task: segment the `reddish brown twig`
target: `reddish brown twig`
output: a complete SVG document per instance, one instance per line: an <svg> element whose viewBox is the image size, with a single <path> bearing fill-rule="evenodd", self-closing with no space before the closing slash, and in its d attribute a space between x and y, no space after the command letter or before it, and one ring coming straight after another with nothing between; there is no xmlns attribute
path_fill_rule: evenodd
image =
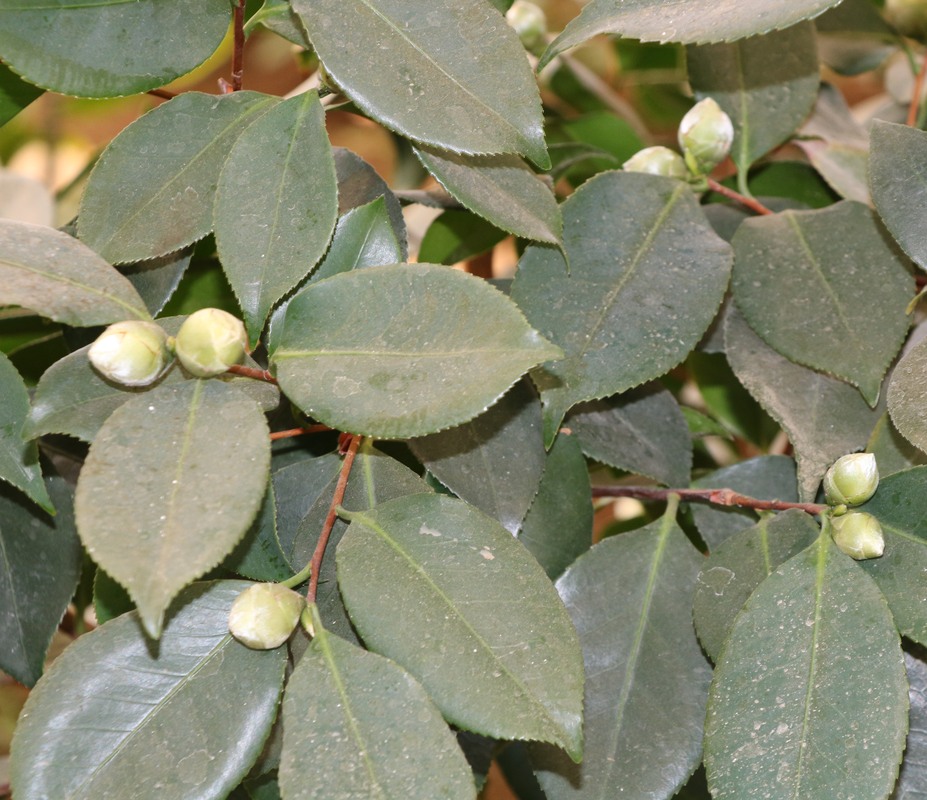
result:
<svg viewBox="0 0 927 800"><path fill-rule="evenodd" d="M927 74L927 51L924 52L920 67L916 75L912 99L908 111L906 122L907 126L916 126L923 92L925 77Z"/></svg>
<svg viewBox="0 0 927 800"><path fill-rule="evenodd" d="M351 469L363 437L358 435L349 435L350 439L347 444L346 451L330 506L311 561L311 574L309 586L306 597L309 604L314 603L316 599L322 560L337 516L337 510L343 499Z"/></svg>
<svg viewBox="0 0 927 800"><path fill-rule="evenodd" d="M712 178L706 178L708 187L713 191L737 202L754 212L763 215L767 215L775 213L754 198L748 197L732 189L725 186Z"/></svg>
<svg viewBox="0 0 927 800"><path fill-rule="evenodd" d="M236 0L233 9L233 58L232 62L231 85L232 91L238 91L242 89L243 81L244 49L245 42L244 25L244 16L246 0Z"/></svg>
<svg viewBox="0 0 927 800"><path fill-rule="evenodd" d="M306 434L309 434L332 431L330 427L320 424L314 424L314 425L284 430L270 433L270 437L271 441L294 437Z"/></svg>
<svg viewBox="0 0 927 800"><path fill-rule="evenodd" d="M640 499L665 501L672 495L677 495L683 500L702 500L716 505L749 508L756 510L766 510L779 511L791 509L798 509L812 515L817 515L827 510L828 506L823 504L790 502L775 500L763 500L740 494L728 488L714 489L661 489L652 487L632 486L599 486L592 489L593 497L628 497Z"/></svg>
<svg viewBox="0 0 927 800"><path fill-rule="evenodd" d="M153 89L147 91L147 94L161 99L168 100L175 98L178 95L175 93L167 90L161 89Z"/></svg>
<svg viewBox="0 0 927 800"><path fill-rule="evenodd" d="M251 378L274 384L277 384L277 381L269 371L240 365L233 365L228 368L227 372L233 374Z"/></svg>

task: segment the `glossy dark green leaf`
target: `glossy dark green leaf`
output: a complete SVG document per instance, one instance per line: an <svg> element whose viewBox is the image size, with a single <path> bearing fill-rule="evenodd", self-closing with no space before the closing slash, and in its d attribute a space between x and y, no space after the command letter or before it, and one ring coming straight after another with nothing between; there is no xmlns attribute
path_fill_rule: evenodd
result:
<svg viewBox="0 0 927 800"><path fill-rule="evenodd" d="M71 599L81 571L82 552L74 525L71 493L62 477L49 476L48 485L57 509L55 518L36 508L7 486L0 486L0 639L4 643L0 650L0 669L27 686L32 686L41 675L49 643Z"/></svg>
<svg viewBox="0 0 927 800"><path fill-rule="evenodd" d="M98 624L102 625L110 620L135 609L135 605L125 589L102 569L98 567L95 571L93 585L93 608Z"/></svg>
<svg viewBox="0 0 927 800"><path fill-rule="evenodd" d="M546 456L546 462L537 493L523 521L518 537L539 562L551 579L559 577L568 566L592 545L593 508L590 480L586 463L577 437L561 433Z"/></svg>
<svg viewBox="0 0 927 800"><path fill-rule="evenodd" d="M227 31L231 10L226 0L206 0L193 4L172 0L137 0L133 2L95 2L91 0L57 0L47 4L4 2L0 7L0 50L6 63L33 83L60 93L88 97L113 97L137 93L161 86L189 72L207 59L219 45Z"/></svg>
<svg viewBox="0 0 927 800"><path fill-rule="evenodd" d="M495 226L520 237L555 244L560 242L562 234L562 222L558 205L552 192L519 157L512 155L484 156L480 157L459 155L434 148L418 147L414 151L424 165L446 190L472 211L492 222Z"/></svg>
<svg viewBox="0 0 927 800"><path fill-rule="evenodd" d="M498 738L520 738L556 743L577 759L582 755L582 695L583 673L579 644L568 616L547 576L531 555L501 525L459 499L421 493L393 500L355 515L337 550L338 581L351 618L368 647L398 662L420 680L447 719L458 727Z"/></svg>
<svg viewBox="0 0 927 800"><path fill-rule="evenodd" d="M581 44L597 34L610 33L647 42L679 42L690 44L728 42L789 27L819 14L837 4L840 0L800 0L772 6L760 0L741 1L737 0L674 0L671 5L654 0L591 0L549 47L541 59L541 67L562 51Z"/></svg>
<svg viewBox="0 0 927 800"><path fill-rule="evenodd" d="M385 501L407 495L433 491L415 472L395 459L375 449L368 438L360 446L340 505L350 511L366 511ZM348 526L348 522L337 518L332 528L326 551L328 555L322 562L316 601L323 623L328 630L346 640L358 642L352 627L338 588L334 552ZM312 505L297 526L293 540L291 561L301 566L309 562L315 549L331 505L338 478L336 474L316 497Z"/></svg>
<svg viewBox="0 0 927 800"><path fill-rule="evenodd" d="M4 65L0 65L0 126L5 124L33 101L44 93L41 89L20 79L17 75Z"/></svg>
<svg viewBox="0 0 927 800"><path fill-rule="evenodd" d="M715 671L705 729L705 762L713 798L830 798L845 797L886 798L892 789L904 747L908 709L907 686L899 638L886 604L875 584L823 534L819 541L778 568L751 596L736 621Z"/></svg>
<svg viewBox="0 0 927 800"><path fill-rule="evenodd" d="M255 27L259 24L297 45L306 49L310 48L305 32L292 10L288 0L264 0L263 5L245 22L245 33L250 35Z"/></svg>
<svg viewBox="0 0 927 800"><path fill-rule="evenodd" d="M0 479L17 488L48 512L54 512L54 508L46 490L38 457L38 450L34 442L24 440L22 434L24 424L30 412L30 401L28 391L21 377L6 355L0 352Z"/></svg>
<svg viewBox="0 0 927 800"><path fill-rule="evenodd" d="M843 381L792 362L768 346L747 324L741 315L734 310L728 317L725 328L726 356L739 379L768 413L776 419L787 433L794 449L798 467L799 493L802 500L811 501L827 468L841 455L863 448L881 413L869 407L858 391Z"/></svg>
<svg viewBox="0 0 927 800"><path fill-rule="evenodd" d="M689 484L692 461L692 445L686 422L673 395L656 384L632 390L612 398L581 404L570 413L565 424L573 433L587 456L607 465L653 478L669 486L683 487Z"/></svg>
<svg viewBox="0 0 927 800"><path fill-rule="evenodd" d="M277 533L275 496L272 480L268 485L260 510L250 528L238 545L223 562L223 566L239 575L256 581L277 582L287 580L295 573L284 553Z"/></svg>
<svg viewBox="0 0 927 800"><path fill-rule="evenodd" d="M927 341L921 340L910 349L899 362L893 372L888 386L888 408L892 421L902 435L921 450L927 450L927 421L924 416L925 412L924 401L927 394L924 376L927 365Z"/></svg>
<svg viewBox="0 0 927 800"><path fill-rule="evenodd" d="M808 115L816 99L820 78L814 24L804 22L782 30L725 44L694 46L687 49L688 76L697 99L711 96L732 119L735 132L731 156L740 171L745 172L754 161L787 139Z"/></svg>
<svg viewBox="0 0 927 800"><path fill-rule="evenodd" d="M927 154L927 133L910 126L875 120L871 128L869 177L873 201L882 220L904 251L923 269L927 269L927 251L922 234L927 217L924 212L924 204L927 199L927 171L923 165Z"/></svg>
<svg viewBox="0 0 927 800"><path fill-rule="evenodd" d="M803 212L787 211L744 221L734 238L735 264L732 285L735 301L752 328L772 347L790 360L844 379L857 387L872 406L876 405L883 376L900 347L910 324L904 309L915 290L903 256L888 242L873 213L863 204L843 202L824 209Z"/></svg>
<svg viewBox="0 0 927 800"><path fill-rule="evenodd" d="M820 532L820 526L806 513L795 508L772 516L765 516L753 527L733 535L712 551L699 573L693 605L693 618L702 648L716 662L738 613L754 589L783 563L812 544Z"/></svg>
<svg viewBox="0 0 927 800"><path fill-rule="evenodd" d="M884 478L889 475L916 466L927 465L927 453L915 447L903 437L892 423L889 414L885 413L881 416L873 429L866 446L867 451L873 453L876 457L880 476Z"/></svg>
<svg viewBox="0 0 927 800"><path fill-rule="evenodd" d="M550 247L530 246L519 264L511 295L533 326L563 349L567 357L532 373L542 395L545 419L545 441L551 443L566 412L576 403L621 392L659 376L680 362L696 344L714 318L728 283L731 261L730 248L711 230L690 188L680 181L639 173L606 172L587 182L564 203L564 248L569 260L569 269L559 251Z"/></svg>
<svg viewBox="0 0 927 800"><path fill-rule="evenodd" d="M898 629L901 633L922 644L927 644L927 587L923 579L927 566L927 467L916 467L887 477L880 481L876 494L860 509L874 515L880 522L885 540L885 551L881 558L858 562L875 580L888 602Z"/></svg>
<svg viewBox="0 0 927 800"><path fill-rule="evenodd" d="M561 754L539 747L532 755L540 783L549 800L573 798L652 797L670 798L685 782L700 762L703 721L711 670L697 643L689 611L701 559L670 514L642 529L606 539L576 561L556 584L578 631L586 663L586 749L582 765L571 765Z"/></svg>
<svg viewBox="0 0 927 800"><path fill-rule="evenodd" d="M730 488L736 492L760 499L776 499L788 502L797 502L796 465L792 459L784 456L761 456L742 461L708 474L693 482L693 488ZM711 551L735 533L751 528L757 521L757 514L751 510L732 507L722 507L695 502L691 506L693 517L702 538Z"/></svg>
<svg viewBox="0 0 927 800"><path fill-rule="evenodd" d="M17 796L93 800L105 797L130 797L142 800L182 797L222 800L239 783L257 757L276 714L286 658L286 648L264 651L249 649L229 636L227 617L232 602L249 583L238 581L220 581L193 585L179 597L161 640L154 650L141 633L136 613L120 617L81 637L66 649L32 692L15 737L10 774Z"/></svg>
<svg viewBox="0 0 927 800"><path fill-rule="evenodd" d="M414 454L430 472L457 495L499 521L512 533L516 533L536 493L545 465L545 453L541 432L541 409L534 391L523 382L519 382L500 400L487 411L469 422L454 428L411 441L410 445Z"/></svg>
<svg viewBox="0 0 927 800"><path fill-rule="evenodd" d="M466 210L447 209L429 225L420 245L418 256L423 262L453 265L486 253L505 238L507 234L482 218Z"/></svg>
<svg viewBox="0 0 927 800"><path fill-rule="evenodd" d="M42 376L34 394L32 408L23 430L23 437L32 438L51 433L67 434L88 442L92 442L103 424L116 409L131 399L151 391L152 387L137 389L122 386L104 379L91 365L87 356L88 345L55 362ZM246 377L228 374L211 380L228 384L260 404L265 411L272 411L279 403L279 391L271 384ZM193 379L175 364L158 382L156 386L186 383ZM160 318L158 322L171 336L176 334L185 317ZM259 366L247 355L243 364L253 367Z"/></svg>
<svg viewBox="0 0 927 800"><path fill-rule="evenodd" d="M152 259L180 249L211 232L213 224L213 205L221 168L235 140L249 124L276 104L278 99L254 92L236 92L219 96L188 91L152 110L125 128L107 147L93 169L82 199L77 231L82 241L114 263Z"/></svg>
<svg viewBox="0 0 927 800"><path fill-rule="evenodd" d="M915 656L905 651L904 656L909 689L910 719L907 743L898 781L890 800L917 800L927 782L927 663L923 660L924 652L920 649Z"/></svg>
<svg viewBox="0 0 927 800"><path fill-rule="evenodd" d="M533 330L510 300L483 281L443 266L401 264L344 273L308 286L290 301L280 339L272 360L282 391L305 412L336 429L384 438L420 436L469 421L493 403L527 370L561 352ZM366 309L359 317L356 308Z"/></svg>
<svg viewBox="0 0 927 800"><path fill-rule="evenodd" d="M74 326L95 326L128 319L151 319L144 302L130 282L89 248L71 236L51 228L18 221L0 219L0 306L17 305L30 309L45 317Z"/></svg>
<svg viewBox="0 0 927 800"><path fill-rule="evenodd" d="M474 154L522 153L544 169L550 164L544 141L540 102L533 74L518 36L488 3L461 3L447 0L374 6L369 0L293 0L292 6L302 20L315 49L335 83L366 113L406 137L451 151Z"/></svg>
<svg viewBox="0 0 927 800"><path fill-rule="evenodd" d="M280 103L247 127L233 144L220 174L214 209L214 223L218 252L228 279L241 305L252 343L258 340L272 306L304 278L326 250L337 217L337 187L334 163L325 126L324 112L315 91L307 92Z"/></svg>
<svg viewBox="0 0 927 800"><path fill-rule="evenodd" d="M192 259L194 248L190 247L161 257L122 266L120 270L134 286L151 314L155 316L160 312L176 290Z"/></svg>
<svg viewBox="0 0 927 800"><path fill-rule="evenodd" d="M398 665L321 629L289 680L283 706L284 736L279 777L281 790L288 800L395 798L441 797L450 800L474 799L476 793L470 770L456 740L422 686Z"/></svg>
<svg viewBox="0 0 927 800"><path fill-rule="evenodd" d="M129 400L111 415L95 438L80 475L75 503L79 534L89 553L109 574L127 588L138 608L147 633L156 638L160 635L166 607L183 587L218 563L240 541L260 508L268 479L270 447L267 425L259 405L239 392L216 381L200 380L162 387Z"/></svg>

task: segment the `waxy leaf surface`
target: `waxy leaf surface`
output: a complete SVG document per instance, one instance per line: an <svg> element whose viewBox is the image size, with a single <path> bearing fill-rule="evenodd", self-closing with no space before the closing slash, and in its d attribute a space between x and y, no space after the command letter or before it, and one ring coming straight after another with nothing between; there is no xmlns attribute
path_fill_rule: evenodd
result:
<svg viewBox="0 0 927 800"><path fill-rule="evenodd" d="M271 361L283 392L306 413L336 429L384 438L419 436L467 422L496 401L526 370L548 359L559 357L560 351L530 327L518 309L506 297L480 279L441 266L400 264L343 273L310 285L290 301L279 342ZM358 318L357 308L366 309Z"/></svg>
<svg viewBox="0 0 927 800"><path fill-rule="evenodd" d="M4 65L0 65L0 126L5 124L33 101L44 93L41 89L20 79L17 75Z"/></svg>
<svg viewBox="0 0 927 800"><path fill-rule="evenodd" d="M337 188L334 162L325 128L324 113L316 92L311 91L282 102L248 126L233 145L220 175L214 210L214 224L219 257L240 304L252 343L257 341L272 306L299 283L325 252L337 217Z"/></svg>
<svg viewBox="0 0 927 800"><path fill-rule="evenodd" d="M873 213L863 204L844 202L816 211L790 211L744 220L733 240L735 259L732 286L735 302L752 328L768 344L790 360L835 376L857 386L868 403L874 407L879 395L882 378L901 345L910 323L904 309L914 293L914 284L903 255L887 240Z"/></svg>
<svg viewBox="0 0 927 800"><path fill-rule="evenodd" d="M375 0L293 0L292 4L332 79L360 108L387 127L414 140L456 152L476 154L522 153L543 168L549 166L537 87L524 50L517 35L488 3L450 0Z"/></svg>
<svg viewBox="0 0 927 800"><path fill-rule="evenodd" d="M129 797L146 800L180 797L224 800L257 759L275 716L286 662L286 648L262 651L247 648L228 634L228 614L233 600L250 584L241 580L194 584L179 597L157 648L140 633L137 613L123 615L79 638L59 657L31 694L16 734L10 775L18 796L70 800L98 800L105 797Z"/></svg>
<svg viewBox="0 0 927 800"><path fill-rule="evenodd" d="M48 227L10 220L0 220L0 306L17 305L30 309L45 317L73 326L95 326L128 319L151 319L143 300L129 281L88 247L69 235Z"/></svg>
<svg viewBox="0 0 927 800"><path fill-rule="evenodd" d="M82 200L78 222L79 239L114 263L151 259L181 249L209 233L213 227L213 205L221 168L234 142L249 124L280 101L275 98L254 92L236 92L220 96L188 91L154 109L125 128L106 148L92 171Z"/></svg>
<svg viewBox="0 0 927 800"><path fill-rule="evenodd" d="M355 515L337 550L338 581L351 618L369 648L398 662L420 681L448 720L459 727L497 738L520 738L555 743L577 760L582 754L582 661L576 634L551 582L531 555L500 524L459 499L421 493L393 500Z"/></svg>
<svg viewBox="0 0 927 800"><path fill-rule="evenodd" d="M586 668L585 713L586 750L582 764L573 766L562 754L547 748L536 748L531 755L540 783L549 800L616 797L671 797L685 782L700 762L702 731L711 668L698 647L689 612L701 558L669 514L642 529L606 539L576 561L556 584L579 633Z"/></svg>
<svg viewBox="0 0 927 800"><path fill-rule="evenodd" d="M82 552L74 525L71 492L62 478L52 475L47 481L58 513L53 517L31 505L9 487L0 486L0 640L4 643L0 651L0 669L27 686L32 686L41 675L49 643L72 597L82 567Z"/></svg>
<svg viewBox="0 0 927 800"><path fill-rule="evenodd" d="M836 797L886 798L892 790L904 747L908 707L907 686L899 637L880 590L853 560L839 551L825 532L813 545L781 566L756 589L737 618L715 670L705 729L705 761L712 797L718 800L764 796L771 800Z"/></svg>
<svg viewBox="0 0 927 800"><path fill-rule="evenodd" d="M215 565L240 541L257 513L264 497L269 470L270 446L267 424L258 404L221 382L197 380L164 387L133 398L114 412L97 434L81 473L74 504L80 537L92 558L129 591L149 635L159 637L167 605L183 587Z"/></svg>
<svg viewBox="0 0 927 800"><path fill-rule="evenodd" d="M33 83L60 93L88 97L113 97L139 93L165 84L189 72L207 59L220 44L228 28L231 10L226 0L202 0L193 4L178 0L145 0L98 2L91 0L56 0L46 3L8 1L0 5L0 50L6 63Z"/></svg>
<svg viewBox="0 0 927 800"><path fill-rule="evenodd" d="M535 328L564 350L566 357L532 373L540 389L544 407L546 444L550 445L566 412L577 403L621 392L666 373L693 349L717 312L727 286L731 264L731 248L712 231L690 188L680 181L638 173L606 172L588 181L562 205L565 226L564 249L569 260L569 268L558 249L530 246L520 261L511 295Z"/></svg>
<svg viewBox="0 0 927 800"><path fill-rule="evenodd" d="M927 395L927 384L924 380L924 371L927 366L927 340L921 340L904 355L893 371L889 382L887 404L892 421L903 436L922 451L927 449L927 419L925 415Z"/></svg>
<svg viewBox="0 0 927 800"><path fill-rule="evenodd" d="M411 798L440 797L449 800L472 800L476 795L472 774L456 740L422 686L404 669L384 657L364 650L325 631L318 632L289 680L283 710L285 727L280 769L281 790L289 800L326 800L330 798Z"/></svg>

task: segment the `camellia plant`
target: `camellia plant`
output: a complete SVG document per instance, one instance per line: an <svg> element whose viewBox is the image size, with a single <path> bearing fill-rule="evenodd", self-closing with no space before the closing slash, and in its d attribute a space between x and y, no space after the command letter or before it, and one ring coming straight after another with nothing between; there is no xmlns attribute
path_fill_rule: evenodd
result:
<svg viewBox="0 0 927 800"><path fill-rule="evenodd" d="M590 0L581 7L502 0L232 0L35 3L0 0L0 125L46 91L84 99L147 95L150 107L103 148L84 183L77 218L62 229L0 218L0 669L31 690L15 727L6 786L18 800L268 798L476 798L493 761L521 800L704 798L902 799L927 793L927 343L918 303L927 268L924 9L865 1ZM435 179L390 187L362 157L331 144L325 118L336 110L393 140L406 172ZM246 37L289 40L311 77L286 97L247 89ZM165 87L213 56L231 27L231 70L213 93ZM500 244L518 257L513 279L489 280L472 266ZM852 113L841 91L859 74L890 91ZM424 204L438 214L411 254L406 219ZM47 649L66 612L76 637L46 669ZM618 60L619 81L610 83L586 52ZM612 525L595 524L616 497L630 511ZM31 346L52 336L60 351Z"/></svg>

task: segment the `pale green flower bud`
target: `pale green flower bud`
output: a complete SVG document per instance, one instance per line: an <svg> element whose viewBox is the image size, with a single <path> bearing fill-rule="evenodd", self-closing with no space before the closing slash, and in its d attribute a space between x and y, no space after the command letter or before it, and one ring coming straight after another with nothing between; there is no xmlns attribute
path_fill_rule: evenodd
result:
<svg viewBox="0 0 927 800"><path fill-rule="evenodd" d="M879 476L875 456L870 453L856 453L841 457L830 467L825 475L823 484L827 502L832 505L840 505L855 506L864 503L872 497L879 483Z"/></svg>
<svg viewBox="0 0 927 800"><path fill-rule="evenodd" d="M863 560L881 557L884 551L884 539L881 525L875 517L865 512L851 512L845 515L831 520L832 536L835 543L842 552L857 560Z"/></svg>
<svg viewBox="0 0 927 800"><path fill-rule="evenodd" d="M506 13L506 20L519 36L524 47L531 50L542 44L547 31L546 17L542 9L535 4L526 0L516 0Z"/></svg>
<svg viewBox="0 0 927 800"><path fill-rule="evenodd" d="M89 348L88 357L93 367L106 378L123 385L132 387L149 385L160 377L172 358L168 346L168 336L160 326L153 322L135 321L124 321L108 326Z"/></svg>
<svg viewBox="0 0 927 800"><path fill-rule="evenodd" d="M175 350L177 357L188 372L197 377L211 377L225 372L230 366L240 363L244 357L247 345L247 335L242 321L224 311L214 308L206 308L191 314L183 323L176 337Z"/></svg>
<svg viewBox="0 0 927 800"><path fill-rule="evenodd" d="M707 174L727 157L731 149L734 135L734 128L731 119L720 107L715 100L709 97L699 102L683 117L678 130L678 140L685 157L686 163L695 174L702 175Z"/></svg>
<svg viewBox="0 0 927 800"><path fill-rule="evenodd" d="M279 584L271 583L259 583L251 586L238 596L231 607L228 620L229 631L238 640L252 649L274 649L286 642L298 624L305 605L305 600L301 595Z"/></svg>
<svg viewBox="0 0 927 800"><path fill-rule="evenodd" d="M691 176L682 156L667 147L659 146L653 146L641 150L623 164L623 170L631 172L639 172L687 180Z"/></svg>

